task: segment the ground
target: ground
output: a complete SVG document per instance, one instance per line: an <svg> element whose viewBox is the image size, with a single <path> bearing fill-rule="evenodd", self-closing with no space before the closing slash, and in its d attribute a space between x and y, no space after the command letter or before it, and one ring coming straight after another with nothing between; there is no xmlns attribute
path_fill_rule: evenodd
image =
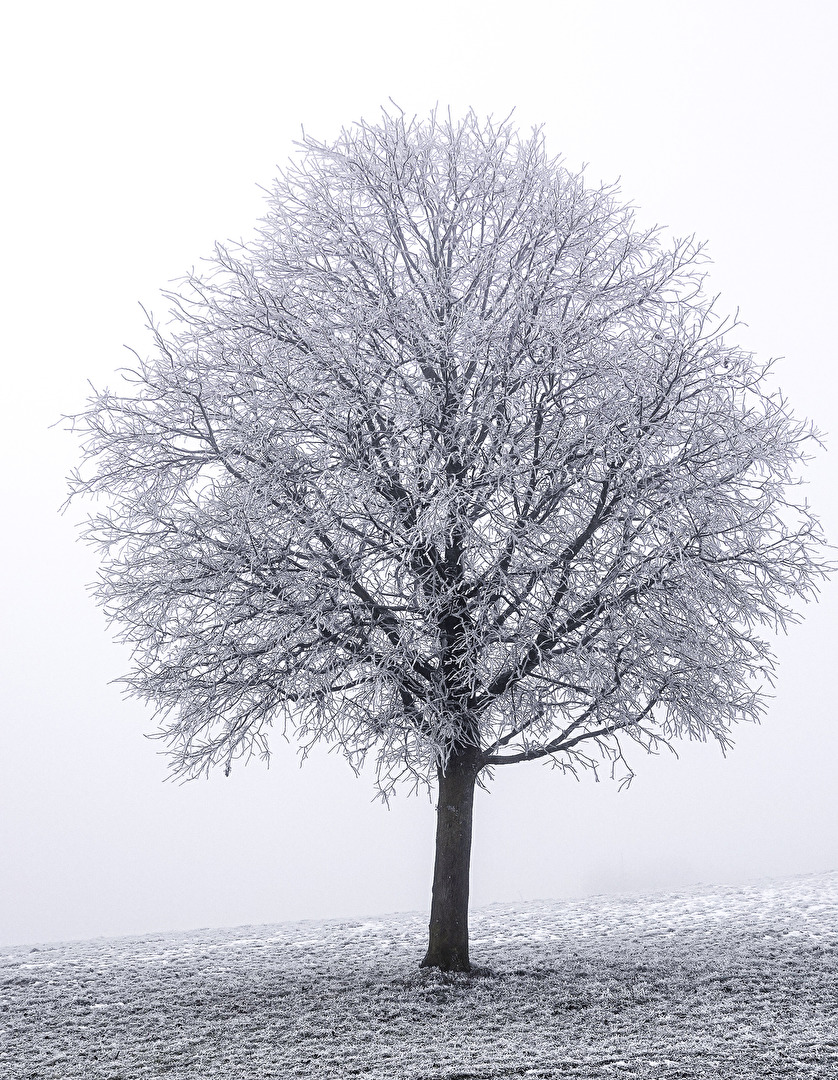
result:
<svg viewBox="0 0 838 1080"><path fill-rule="evenodd" d="M472 912L472 975L452 975L421 969L427 916L404 914L366 920L306 922L0 949L0 1076L9 1080L128 1080L163 1077L173 1080L254 1080L301 1077L317 1080L503 1080L507 1078L686 1078L838 1080L838 872L730 887L700 887L669 894L496 904Z"/></svg>

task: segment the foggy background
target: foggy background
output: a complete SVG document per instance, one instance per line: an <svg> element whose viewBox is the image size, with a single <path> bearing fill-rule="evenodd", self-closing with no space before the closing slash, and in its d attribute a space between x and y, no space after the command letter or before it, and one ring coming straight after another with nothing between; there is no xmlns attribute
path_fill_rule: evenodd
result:
<svg viewBox="0 0 838 1080"><path fill-rule="evenodd" d="M428 908L435 813L427 797L398 796L388 811L338 756L319 753L300 769L294 748L277 739L269 771L258 762L185 785L170 782L145 708L125 701L111 681L128 665L84 588L96 573L95 555L74 540L82 505L59 517L66 474L77 461L76 440L53 422L83 407L87 381L114 385L128 345L148 352L140 300L159 317L166 311L157 291L199 262L217 240L248 236L262 211L262 195L301 129L327 141L360 115L374 121L390 96L407 112L425 116L434 105L514 117L521 129L545 122L549 149L575 168L587 161L589 182L621 180L622 195L640 208L639 221L710 241L710 290L747 323L734 339L763 358L783 356L776 377L795 407L833 437L808 472L808 494L833 542L838 538L838 376L836 372L836 18L834 4L649 0L497 4L433 0L422 5L266 3L30 4L6 15L3 50L2 423L0 427L0 944ZM472 904L720 882L838 869L834 686L838 582L831 582L803 624L777 643L780 665L776 694L763 726L739 728L734 752L724 760L715 745L682 744L679 758L630 756L638 777L627 792L585 776L579 784L536 762L499 770L490 794L477 795L472 876Z"/></svg>

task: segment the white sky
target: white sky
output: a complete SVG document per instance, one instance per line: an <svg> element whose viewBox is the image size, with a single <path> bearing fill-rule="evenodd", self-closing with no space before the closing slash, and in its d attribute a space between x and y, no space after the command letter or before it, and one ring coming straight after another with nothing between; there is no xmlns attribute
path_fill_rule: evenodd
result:
<svg viewBox="0 0 838 1080"><path fill-rule="evenodd" d="M87 378L101 385L127 357L122 345L148 348L138 301L163 315L158 290L206 255L215 240L246 235L261 212L261 195L301 128L325 139L393 97L405 110L424 114L436 103L504 115L514 106L521 127L545 122L550 148L575 166L588 161L591 180L621 178L623 194L641 207L641 220L710 240L712 289L749 324L736 339L762 356L784 356L776 378L800 413L838 434L838 386L833 307L837 291L835 4L652 0L490 4L438 0L405 6L384 2L298 4L157 2L129 5L81 2L19 5L5 23L3 69L3 390L0 558L0 943L419 909L429 904L434 822L428 799L399 798L387 812L341 760L321 754L298 769L293 749L279 744L269 772L258 763L185 786L169 783L144 710L109 684L127 665L84 589L95 573L94 555L73 541L78 511L56 516L77 446L53 421L82 406ZM478 798L472 882L473 903L725 881L838 868L837 731L833 703L838 585L836 581L778 649L782 664L775 698L763 727L742 729L727 761L713 747L685 745L680 760L632 758L638 776L628 793L586 778L580 785L536 763L500 771L492 794ZM809 471L809 495L833 540L838 539L835 436Z"/></svg>

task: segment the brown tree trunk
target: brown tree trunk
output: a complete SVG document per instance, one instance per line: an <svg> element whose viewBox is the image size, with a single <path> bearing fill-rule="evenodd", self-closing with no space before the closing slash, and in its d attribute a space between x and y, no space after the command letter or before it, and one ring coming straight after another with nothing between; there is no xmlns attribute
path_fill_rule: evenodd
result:
<svg viewBox="0 0 838 1080"><path fill-rule="evenodd" d="M478 770L468 754L458 757L451 755L444 774L438 769L438 794L436 844L428 950L420 967L437 967L445 971L469 971L468 921L469 880L474 790Z"/></svg>

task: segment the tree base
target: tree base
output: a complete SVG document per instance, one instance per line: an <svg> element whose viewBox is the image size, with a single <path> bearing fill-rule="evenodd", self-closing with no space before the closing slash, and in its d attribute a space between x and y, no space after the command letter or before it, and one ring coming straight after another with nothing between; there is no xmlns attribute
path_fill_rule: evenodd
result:
<svg viewBox="0 0 838 1080"><path fill-rule="evenodd" d="M467 956L463 956L459 951L447 952L443 953L429 950L420 964L420 968L437 968L441 971L470 973L472 969Z"/></svg>

